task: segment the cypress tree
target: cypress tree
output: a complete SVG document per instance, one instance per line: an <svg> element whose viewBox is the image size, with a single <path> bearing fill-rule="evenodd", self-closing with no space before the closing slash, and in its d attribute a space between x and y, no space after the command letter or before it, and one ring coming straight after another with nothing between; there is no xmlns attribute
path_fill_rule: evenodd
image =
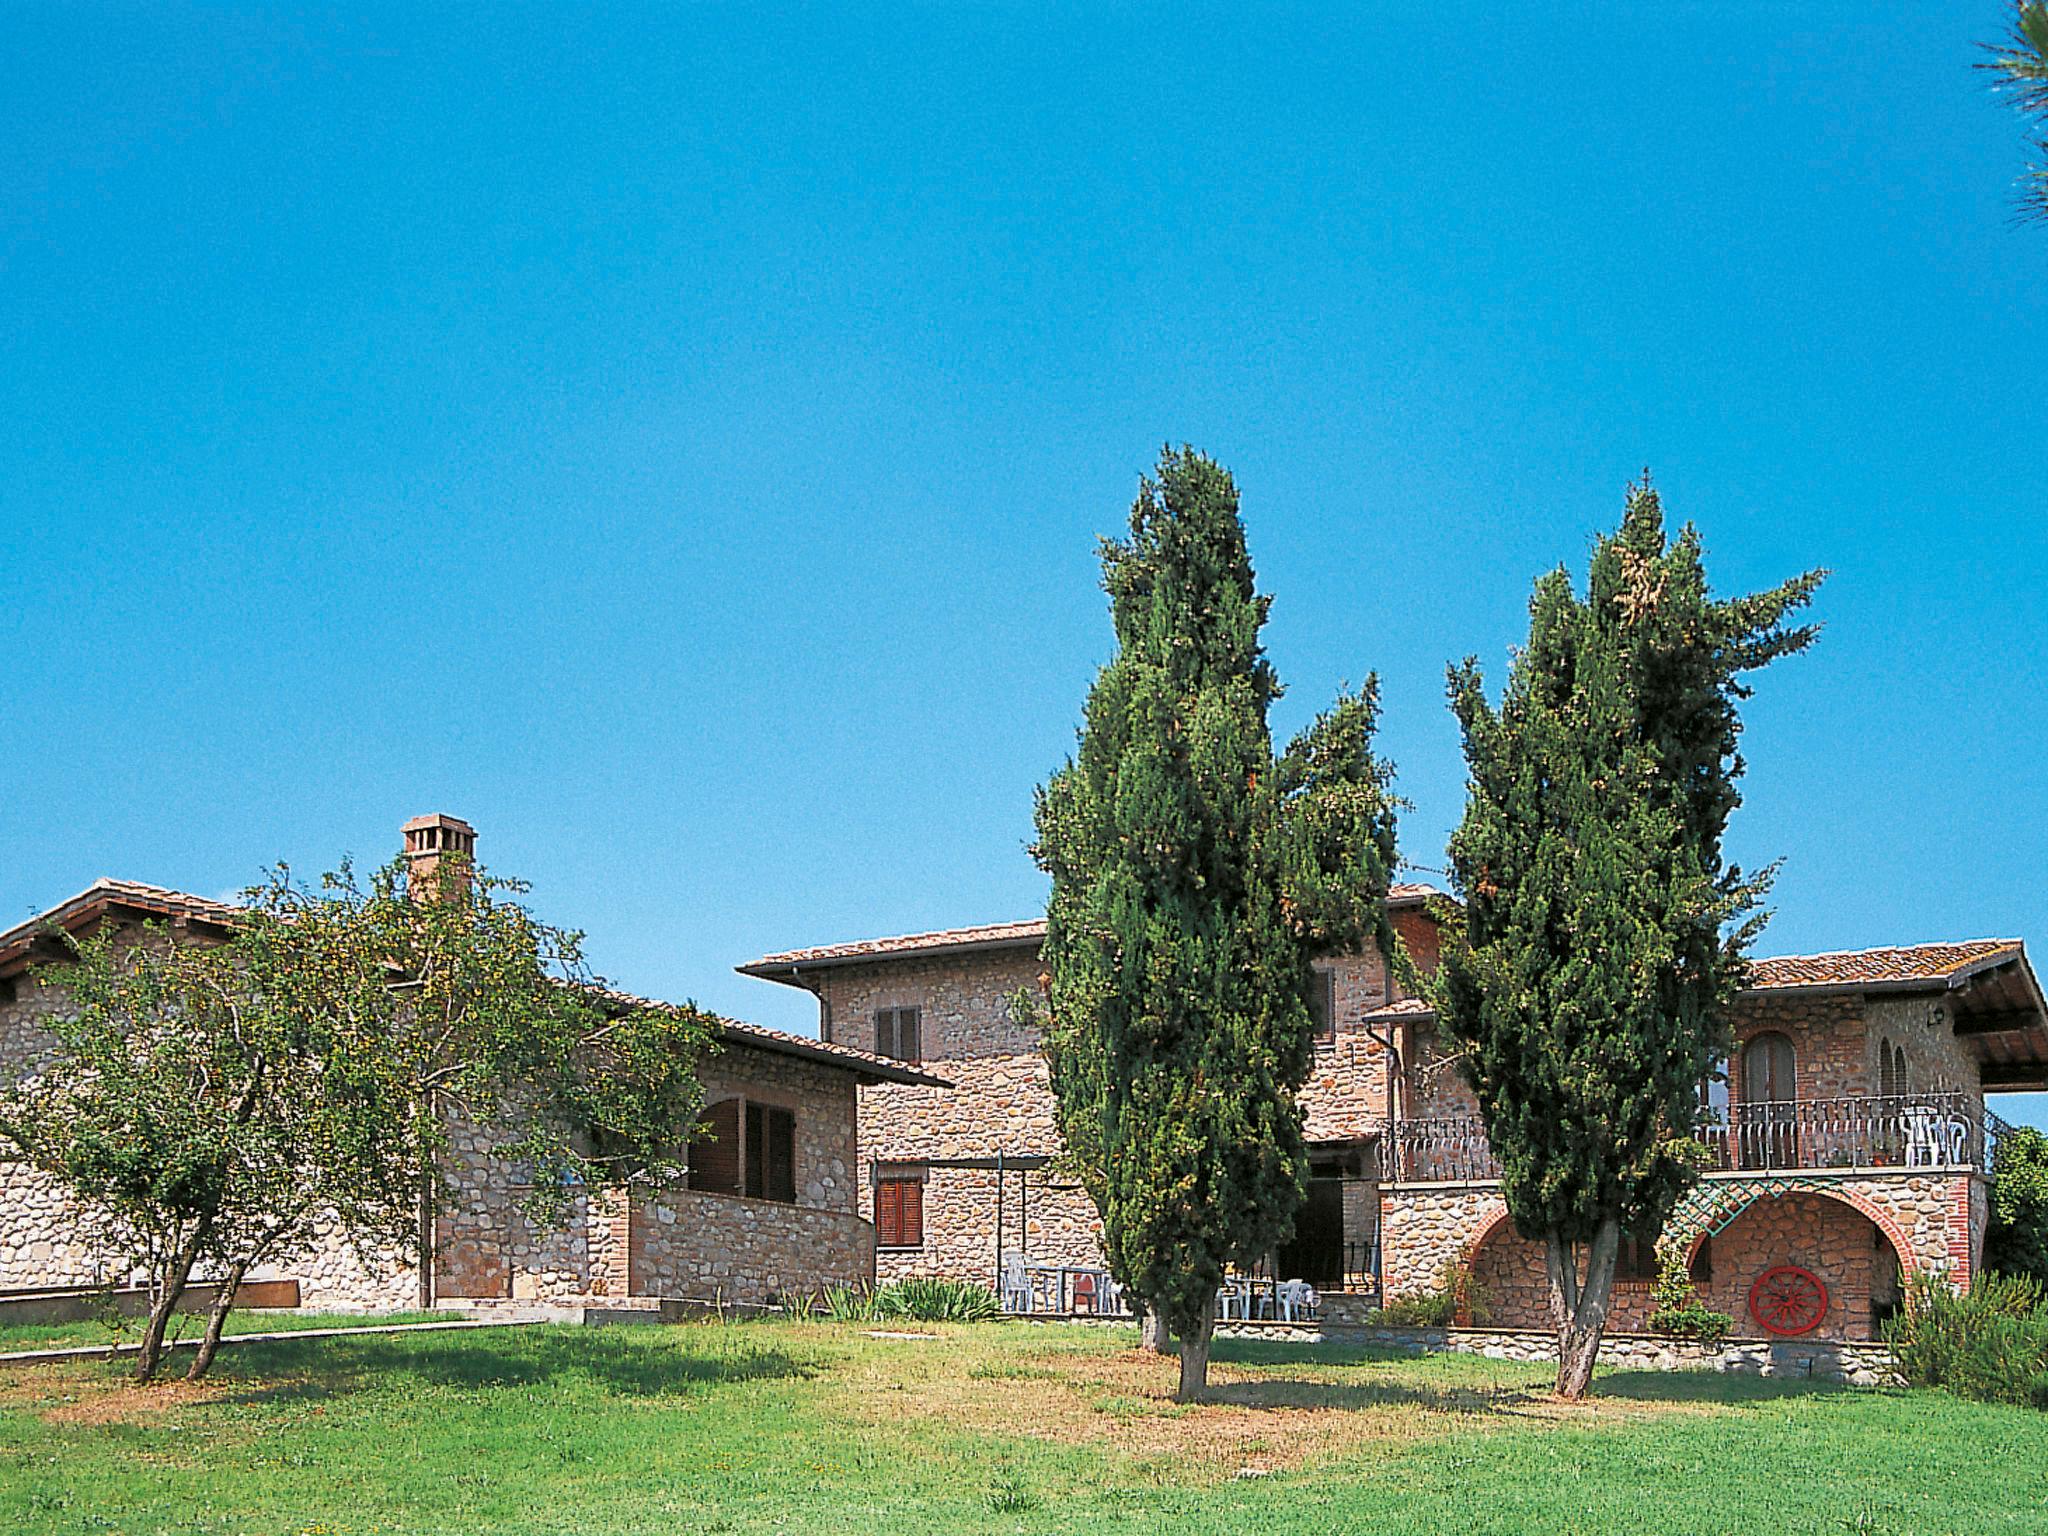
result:
<svg viewBox="0 0 2048 1536"><path fill-rule="evenodd" d="M1630 489L1621 529L1596 541L1583 599L1560 568L1536 582L1528 644L1515 658L1499 710L1490 707L1474 660L1451 669L1448 688L1469 767L1468 805L1450 846L1451 881L1462 900L1462 941L1447 945L1438 982L1440 1024L1456 1043L1502 1169L1503 1196L1519 1233L1543 1244L1560 1357L1558 1392L1576 1398L1588 1387L1607 1313L1621 1236L1654 1238L1697 1169L1691 1154L1701 1113L1700 1086L1728 1050L1728 1018L1775 866L1752 875L1722 861L1722 835L1738 796L1741 675L1810 645L1817 630L1786 621L1810 600L1824 573L1808 572L1762 594L1723 601L1709 595L1698 534L1690 525L1668 541L1660 503L1647 478Z"/></svg>
<svg viewBox="0 0 2048 1536"><path fill-rule="evenodd" d="M1312 955L1388 935L1383 897L1394 858L1394 801L1370 743L1377 711L1373 684L1340 700L1276 760L1266 717L1280 684L1259 643L1270 600L1257 592L1231 476L1212 460L1188 449L1163 452L1155 478L1142 482L1125 541L1104 541L1102 556L1118 650L1090 690L1076 756L1039 791L1035 855L1053 878L1048 908L1046 1054L1069 1158L1103 1214L1109 1267L1180 1340L1182 1399L1203 1390L1217 1293L1227 1264L1252 1262L1289 1238L1304 1192L1306 1160L1298 1093L1312 1062Z"/></svg>

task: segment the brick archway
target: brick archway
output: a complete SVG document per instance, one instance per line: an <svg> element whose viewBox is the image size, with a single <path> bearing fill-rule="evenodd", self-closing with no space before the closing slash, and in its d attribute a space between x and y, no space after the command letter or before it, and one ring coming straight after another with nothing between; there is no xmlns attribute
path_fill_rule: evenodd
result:
<svg viewBox="0 0 2048 1536"><path fill-rule="evenodd" d="M1914 1244L1905 1234L1893 1214L1856 1190L1816 1185L1798 1189L1795 1193L1816 1195L1846 1206L1872 1222L1885 1237L1898 1261L1902 1276L1929 1271L1933 1266L1922 1263L1915 1254ZM1703 1229L1691 1236L1686 1249L1686 1263L1691 1267L1710 1233ZM1783 1195L1763 1195L1762 1200L1783 1199Z"/></svg>

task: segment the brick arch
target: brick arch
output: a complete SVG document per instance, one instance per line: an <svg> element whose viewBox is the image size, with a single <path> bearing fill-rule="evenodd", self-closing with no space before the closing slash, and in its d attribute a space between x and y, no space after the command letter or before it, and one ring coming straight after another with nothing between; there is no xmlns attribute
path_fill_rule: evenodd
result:
<svg viewBox="0 0 2048 1536"><path fill-rule="evenodd" d="M1903 1273L1914 1273L1929 1268L1916 1257L1914 1245L1899 1225L1894 1215L1858 1190L1816 1187L1792 1192L1816 1194L1849 1206L1873 1222L1885 1236L1899 1260ZM1483 1248L1503 1227L1512 1225L1507 1206L1502 1202L1494 1207L1482 1221L1462 1250L1461 1261L1469 1271ZM1708 1235L1704 1229L1692 1237L1685 1252L1689 1267ZM1775 1200L1781 1196L1771 1195L1762 1198Z"/></svg>
<svg viewBox="0 0 2048 1536"><path fill-rule="evenodd" d="M1898 1259L1902 1275L1909 1275L1927 1270L1916 1255L1914 1245L1901 1228L1893 1214L1857 1190L1815 1186L1799 1188L1785 1193L1812 1194L1846 1205L1868 1219L1883 1233ZM1689 1269L1710 1234L1703 1228L1691 1237L1686 1250L1686 1261ZM1782 1195L1766 1195L1762 1199L1777 1200Z"/></svg>

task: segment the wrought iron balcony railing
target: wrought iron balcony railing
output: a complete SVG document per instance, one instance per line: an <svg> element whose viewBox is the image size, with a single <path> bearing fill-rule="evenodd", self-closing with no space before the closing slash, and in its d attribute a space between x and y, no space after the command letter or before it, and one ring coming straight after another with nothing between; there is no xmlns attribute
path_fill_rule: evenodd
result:
<svg viewBox="0 0 2048 1536"><path fill-rule="evenodd" d="M1905 1169L1987 1167L1989 1149L2002 1126L1972 1093L1946 1092L1887 1096L1854 1096L1737 1105L1726 1122L1700 1131L1709 1172L1880 1167ZM1392 1162L1396 1177L1406 1181L1477 1182L1499 1178L1499 1167L1478 1117L1458 1116L1401 1121L1392 1129Z"/></svg>

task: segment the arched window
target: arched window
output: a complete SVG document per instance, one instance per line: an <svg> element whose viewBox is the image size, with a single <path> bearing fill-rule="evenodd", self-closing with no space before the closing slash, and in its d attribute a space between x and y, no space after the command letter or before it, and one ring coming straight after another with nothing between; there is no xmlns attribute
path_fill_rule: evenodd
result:
<svg viewBox="0 0 2048 1536"><path fill-rule="evenodd" d="M1881 1095L1887 1097L1903 1096L1911 1092L1907 1079L1906 1057L1902 1045L1896 1044L1887 1036L1879 1040L1879 1090Z"/></svg>

